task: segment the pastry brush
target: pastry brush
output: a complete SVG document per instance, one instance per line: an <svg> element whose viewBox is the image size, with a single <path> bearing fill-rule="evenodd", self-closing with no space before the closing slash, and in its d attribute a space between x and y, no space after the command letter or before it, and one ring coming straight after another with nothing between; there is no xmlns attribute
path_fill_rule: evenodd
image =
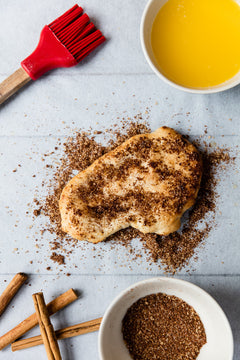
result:
<svg viewBox="0 0 240 360"><path fill-rule="evenodd" d="M21 67L0 84L0 105L2 103L31 80L36 80L48 71L60 67L70 67L76 65L102 43L106 40L100 31L96 29L94 25L90 20L87 14L83 14L83 9L77 5L75 5L61 16L42 29L39 42L33 53L21 62Z"/></svg>

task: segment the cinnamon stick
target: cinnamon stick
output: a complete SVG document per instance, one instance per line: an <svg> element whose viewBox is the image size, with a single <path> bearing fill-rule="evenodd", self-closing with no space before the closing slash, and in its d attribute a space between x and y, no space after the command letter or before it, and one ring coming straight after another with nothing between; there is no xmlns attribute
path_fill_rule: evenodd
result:
<svg viewBox="0 0 240 360"><path fill-rule="evenodd" d="M10 302L16 294L22 285L23 285L27 278L27 275L23 273L20 273L16 274L7 287L0 296L0 317Z"/></svg>
<svg viewBox="0 0 240 360"><path fill-rule="evenodd" d="M37 317L39 324L40 330L47 355L49 360L62 360L57 340L54 329L51 323L48 311L45 302L44 297L42 292L40 292L32 295L36 312Z"/></svg>
<svg viewBox="0 0 240 360"><path fill-rule="evenodd" d="M22 336L28 331L30 330L38 324L36 313L34 313L11 330L2 336L0 338L0 350L1 350ZM77 295L73 289L71 289L66 292L62 294L47 305L47 307L49 315L51 315L63 308L77 299Z"/></svg>
<svg viewBox="0 0 240 360"><path fill-rule="evenodd" d="M89 333L96 331L98 331L102 320L102 318L98 318L98 319L91 320L86 322L71 326L58 330L55 333L58 340L64 339ZM42 335L40 335L14 342L11 346L12 352L33 347L38 345L43 344L43 340L41 336Z"/></svg>

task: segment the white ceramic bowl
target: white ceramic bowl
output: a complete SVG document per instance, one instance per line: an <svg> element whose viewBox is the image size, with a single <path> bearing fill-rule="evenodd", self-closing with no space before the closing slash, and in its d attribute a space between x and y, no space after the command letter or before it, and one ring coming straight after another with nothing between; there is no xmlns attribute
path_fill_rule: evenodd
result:
<svg viewBox="0 0 240 360"><path fill-rule="evenodd" d="M182 299L194 308L199 315L204 325L207 337L207 342L202 348L197 360L232 360L233 356L233 337L229 323L224 313L218 304L210 295L200 288L188 282L174 278L162 277L158 277L137 283L125 290L114 300L105 313L100 328L98 343L100 360L132 360L124 343L121 330L122 320L128 308L140 298L153 293L163 292L169 295L174 295Z"/></svg>
<svg viewBox="0 0 240 360"><path fill-rule="evenodd" d="M173 82L164 75L161 71L154 56L151 44L151 32L153 23L156 16L161 7L168 1L166 0L149 0L148 4L147 4L143 13L141 22L140 31L140 38L143 52L150 66L153 70L159 77L170 85L174 87L187 92L196 93L200 93L204 94L220 92L232 88L240 83L240 72L233 77L229 80L217 86L210 87L206 88L195 88L185 87ZM240 1L237 0L238 4Z"/></svg>

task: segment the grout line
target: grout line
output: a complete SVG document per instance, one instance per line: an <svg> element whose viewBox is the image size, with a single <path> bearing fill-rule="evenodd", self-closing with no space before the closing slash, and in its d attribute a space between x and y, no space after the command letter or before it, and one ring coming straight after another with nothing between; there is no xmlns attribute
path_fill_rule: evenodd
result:
<svg viewBox="0 0 240 360"><path fill-rule="evenodd" d="M63 78L64 76L69 77L76 77L76 74L78 74L78 77L99 76L143 76L152 76L156 77L156 74L153 72L124 72L120 73L114 72L105 73L99 72L94 73L92 72L86 72L82 73L78 72L74 73L67 73L65 72L64 74L62 73L57 74L51 73L51 75L47 74L42 76L41 79L53 77L57 78L55 77ZM5 77L9 76L9 73L0 73L0 76Z"/></svg>
<svg viewBox="0 0 240 360"><path fill-rule="evenodd" d="M55 138L64 138L70 136L67 132L64 136L64 134L58 135L53 134L47 135L49 134L37 135L0 135L0 139L9 138L27 138L25 139L32 138ZM214 136L214 139L210 139L210 140L214 140L216 138L222 138L222 135L224 135L224 138L228 137L229 138L234 138L240 137L240 132L239 134L217 134L211 135L209 132L206 136L205 134L190 134L192 138L193 137L198 137L201 135L201 139L204 139L204 137L208 138L208 136ZM74 131L73 129L73 133L74 135ZM85 131L87 131L86 129Z"/></svg>
<svg viewBox="0 0 240 360"><path fill-rule="evenodd" d="M71 276L69 277L84 277L82 276L91 277L104 277L102 276L108 277L112 276L119 277L136 277L140 276L151 277L170 277L174 278L187 277L190 279L194 277L240 277L240 273L232 274L194 274L192 273L184 274L173 275L159 274L117 274L113 273L109 274L75 274L70 272ZM66 276L66 274L52 273L31 273L25 272L27 275L32 276ZM13 276L17 273L5 273L1 274L0 272L0 276Z"/></svg>

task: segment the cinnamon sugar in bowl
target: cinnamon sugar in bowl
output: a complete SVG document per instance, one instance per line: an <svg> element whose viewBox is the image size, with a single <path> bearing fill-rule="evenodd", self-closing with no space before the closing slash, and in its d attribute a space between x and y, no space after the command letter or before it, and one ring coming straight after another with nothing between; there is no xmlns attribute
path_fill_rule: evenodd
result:
<svg viewBox="0 0 240 360"><path fill-rule="evenodd" d="M145 331L149 319L135 316L136 310L144 297L144 306L149 303L149 310L153 299L167 299L167 309L169 304L175 308L182 307L181 311L185 308L188 313L190 309L192 315L184 314L183 318L187 319L188 315L194 329L198 342L196 348L192 347L193 353L181 358L190 360L194 358L198 360L233 360L233 339L231 329L228 321L222 309L210 295L200 288L188 282L174 278L158 277L137 283L125 290L114 300L105 313L100 328L98 345L100 360L130 360L134 359L143 360L152 358L153 355L146 352L142 355L137 354L136 348L131 348L134 339L136 328L134 324L134 315L136 322L147 320L143 330ZM154 353L155 359L161 359L160 354ZM174 322L179 318L177 312L173 317ZM129 315L133 312L133 323ZM171 351L176 351L177 347L173 346ZM152 311L145 311L144 316ZM170 358L179 358L175 355ZM156 312L152 320L157 316ZM147 331L151 332L151 327ZM167 319L166 312L164 317ZM170 345L164 344L165 347Z"/></svg>

